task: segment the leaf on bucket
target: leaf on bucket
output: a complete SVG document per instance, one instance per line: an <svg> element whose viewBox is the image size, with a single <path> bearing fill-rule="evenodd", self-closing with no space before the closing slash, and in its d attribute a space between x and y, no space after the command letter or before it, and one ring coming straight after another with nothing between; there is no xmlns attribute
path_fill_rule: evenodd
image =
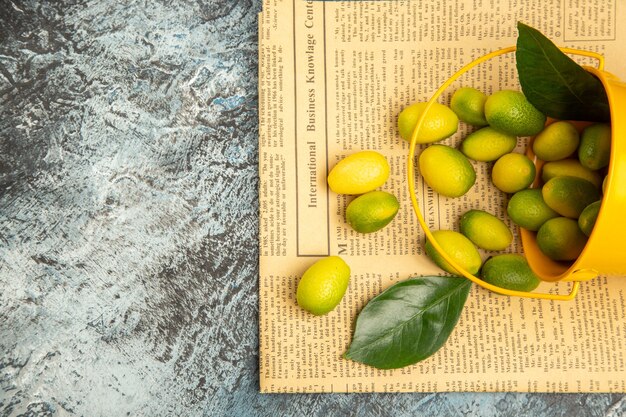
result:
<svg viewBox="0 0 626 417"><path fill-rule="evenodd" d="M343 357L382 369L389 369L402 367L416 363L430 356L443 346L457 323L471 287L471 281L460 277L441 276L427 276L405 280L393 285L367 303L359 315L356 324L352 343Z"/></svg>
<svg viewBox="0 0 626 417"><path fill-rule="evenodd" d="M518 21L519 35L517 41L516 57L518 74L523 93L534 106L548 116L563 120L610 121L610 113L608 99L602 83L594 76L570 58L539 31Z"/></svg>

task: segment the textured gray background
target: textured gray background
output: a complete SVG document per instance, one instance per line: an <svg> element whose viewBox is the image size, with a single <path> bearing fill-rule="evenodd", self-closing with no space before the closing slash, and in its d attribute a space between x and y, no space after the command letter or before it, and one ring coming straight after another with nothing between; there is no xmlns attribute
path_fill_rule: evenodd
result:
<svg viewBox="0 0 626 417"><path fill-rule="evenodd" d="M257 17L261 0L147 1L66 1L58 3L0 0L0 416L217 416L348 415L616 416L626 414L624 395L424 394L378 395L258 395L257 266Z"/></svg>

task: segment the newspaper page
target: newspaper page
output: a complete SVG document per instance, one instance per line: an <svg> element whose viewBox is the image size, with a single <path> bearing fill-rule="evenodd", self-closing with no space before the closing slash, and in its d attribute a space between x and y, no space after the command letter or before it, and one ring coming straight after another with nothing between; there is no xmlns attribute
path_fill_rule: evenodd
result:
<svg viewBox="0 0 626 417"><path fill-rule="evenodd" d="M400 138L396 126L398 113L411 102L426 101L443 82L459 68L485 53L516 43L518 20L537 28L559 45L597 51L605 56L607 70L626 79L625 31L626 4L613 0L520 1L516 0L357 1L331 2L295 0L266 0L259 18L259 33L260 309L260 391L267 393L321 392L439 392L443 391L578 392L626 392L626 277L601 277L582 283L578 297L568 302L501 296L474 285L455 330L440 351L420 363L396 370L380 370L342 358L350 343L356 318L368 301L389 286L410 277L443 273L423 254L424 235L413 212L407 186L408 143ZM325 182L329 170L343 157L366 148L384 154L391 167L391 176L382 189L396 195L402 208L391 224L376 233L358 234L345 223L345 208L353 197L332 193ZM458 229L458 217L468 209L483 209L506 219L507 195L494 188L490 180L490 164L473 162L477 175L476 185L464 197L452 199L439 196L418 179L418 197L426 220L432 229ZM296 289L300 276L314 261L329 255L340 255L352 269L351 280L344 299L334 311L320 318L305 311L296 304ZM484 63L460 79L439 100L445 104L456 87L469 84L488 93L504 88L518 88L513 55ZM538 291L568 293L569 283L542 283ZM455 147L469 130L462 126L457 134L444 142ZM506 252L522 253L519 236ZM519 138L518 150L523 152L527 138Z"/></svg>

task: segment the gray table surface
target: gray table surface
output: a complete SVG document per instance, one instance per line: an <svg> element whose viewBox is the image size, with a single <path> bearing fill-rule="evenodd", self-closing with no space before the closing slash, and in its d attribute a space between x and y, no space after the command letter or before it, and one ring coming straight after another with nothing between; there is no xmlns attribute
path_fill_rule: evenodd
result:
<svg viewBox="0 0 626 417"><path fill-rule="evenodd" d="M0 416L281 416L285 415L502 416L616 416L626 414L625 395L475 394L408 394L262 395L258 393L258 326L257 21L261 0L109 1L82 0L53 2L0 0Z"/></svg>

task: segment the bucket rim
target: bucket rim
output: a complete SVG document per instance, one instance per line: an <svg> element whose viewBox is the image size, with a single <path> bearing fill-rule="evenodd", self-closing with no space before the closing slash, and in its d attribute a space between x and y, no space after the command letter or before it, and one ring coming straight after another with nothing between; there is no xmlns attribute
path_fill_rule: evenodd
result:
<svg viewBox="0 0 626 417"><path fill-rule="evenodd" d="M461 275L476 284L486 289L503 295L542 299L558 300L563 301L572 300L577 295L581 280L573 280L568 294L559 294L521 291L506 289L486 282L472 274L451 258L435 240L429 227L424 218L420 208L415 189L416 178L415 171L415 156L419 131L430 108L450 85L456 81L459 77L480 64L498 56L508 54L516 51L516 46L510 46L493 51L471 61L456 72L441 85L430 98L419 118L409 141L408 164L407 174L409 193L413 210L423 231L435 250ZM597 60L599 70L604 68L604 57L600 54L594 52L569 48L558 48L565 53L593 58Z"/></svg>

